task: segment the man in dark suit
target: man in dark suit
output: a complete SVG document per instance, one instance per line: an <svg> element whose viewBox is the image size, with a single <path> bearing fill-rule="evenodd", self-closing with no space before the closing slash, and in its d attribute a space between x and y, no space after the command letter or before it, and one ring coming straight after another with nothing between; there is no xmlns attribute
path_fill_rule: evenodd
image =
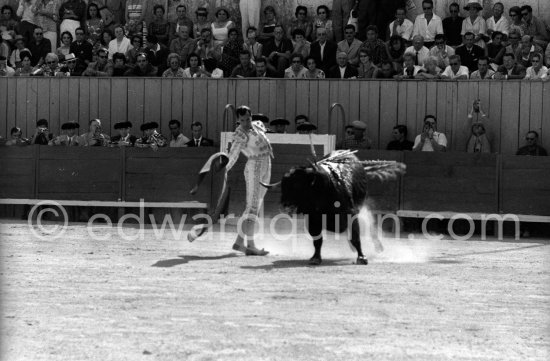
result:
<svg viewBox="0 0 550 361"><path fill-rule="evenodd" d="M167 59L170 52L168 48L164 45L159 43L156 35L152 34L148 34L146 38L146 51L150 64L158 69L157 75L161 76L167 68Z"/></svg>
<svg viewBox="0 0 550 361"><path fill-rule="evenodd" d="M256 77L261 78L276 78L277 74L272 70L267 67L267 62L266 58L262 56L256 59Z"/></svg>
<svg viewBox="0 0 550 361"><path fill-rule="evenodd" d="M503 57L503 65L499 66L496 73L494 74L493 78L499 80L521 80L525 78L526 74L526 69L521 64L517 64L515 57L513 53L506 53Z"/></svg>
<svg viewBox="0 0 550 361"><path fill-rule="evenodd" d="M206 138L203 137L202 132L202 123L197 121L193 122L191 127L192 129L193 137L187 144L188 147L210 147L214 146L214 142L210 139Z"/></svg>
<svg viewBox="0 0 550 361"><path fill-rule="evenodd" d="M485 56L485 52L484 49L474 43L475 36L472 32L468 32L464 34L463 45L456 48L455 54L460 56L461 61L462 65L468 67L470 73L478 70L478 59Z"/></svg>
<svg viewBox="0 0 550 361"><path fill-rule="evenodd" d="M358 74L357 68L349 64L347 54L344 52L339 52L336 57L337 61L337 65L333 66L329 71L327 77L328 78L345 79L356 78Z"/></svg>
<svg viewBox="0 0 550 361"><path fill-rule="evenodd" d="M44 30L40 27L36 27L33 32L34 38L29 44L28 49L31 53L31 65L34 66L39 67L43 65L45 60L46 55L51 52L51 43L49 39L43 38Z"/></svg>
<svg viewBox="0 0 550 361"><path fill-rule="evenodd" d="M114 128L116 130L120 133L112 137L110 143L111 146L116 146L120 147L125 146L134 146L137 139L135 136L130 134L130 131L132 127L132 123L128 121L122 122L115 123Z"/></svg>
<svg viewBox="0 0 550 361"><path fill-rule="evenodd" d="M86 69L92 61L93 55L93 47L91 43L85 40L85 32L83 28L80 27L75 30L76 39L70 46L70 53L76 54L77 62L77 66L81 68Z"/></svg>
<svg viewBox="0 0 550 361"><path fill-rule="evenodd" d="M310 51L310 55L314 58L318 68L322 70L327 74L330 69L336 64L336 60L337 44L331 41L327 40L327 30L324 28L317 28L317 40L311 44Z"/></svg>

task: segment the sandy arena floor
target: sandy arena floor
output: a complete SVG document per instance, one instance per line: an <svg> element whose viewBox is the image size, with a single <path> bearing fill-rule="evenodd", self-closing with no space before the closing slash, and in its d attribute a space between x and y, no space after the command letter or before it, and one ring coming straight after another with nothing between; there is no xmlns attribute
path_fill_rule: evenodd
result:
<svg viewBox="0 0 550 361"><path fill-rule="evenodd" d="M168 233L157 237L151 228L144 231L144 239L123 240L114 229L99 225L93 229L104 240L92 240L83 223L71 224L62 239L42 240L32 234L24 221L0 221L1 231L2 298L1 319L2 360L407 360L550 360L550 241L531 239L524 241L483 241L429 240L420 238L384 239L385 252L375 255L368 241L363 241L370 256L368 266L354 265L355 255L344 239L328 239L323 247L324 264L319 267L308 267L306 260L314 252L311 242L303 233L283 241L275 241L265 234L257 240L258 245L272 251L268 257L246 257L230 250L236 229L213 232L191 244ZM127 235L137 235L137 228L125 227Z"/></svg>

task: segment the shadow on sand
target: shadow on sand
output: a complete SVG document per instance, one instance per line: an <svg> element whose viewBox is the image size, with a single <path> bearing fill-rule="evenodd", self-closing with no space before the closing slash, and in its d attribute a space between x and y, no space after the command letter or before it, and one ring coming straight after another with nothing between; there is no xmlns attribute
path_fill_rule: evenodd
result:
<svg viewBox="0 0 550 361"><path fill-rule="evenodd" d="M255 266L241 266L241 269L260 270L266 270L295 268L304 268L308 267L312 268L323 267L346 266L355 266L355 261L350 258L344 258L340 259L324 259L321 265L315 266L309 264L307 259L299 260L279 260L275 261L270 264Z"/></svg>
<svg viewBox="0 0 550 361"><path fill-rule="evenodd" d="M172 267L180 265L185 264L192 261L202 261L219 260L227 258L233 258L239 256L235 253L229 253L224 255L216 256L203 256L205 257L191 255L187 256L178 256L178 258L158 261L154 264L150 267Z"/></svg>

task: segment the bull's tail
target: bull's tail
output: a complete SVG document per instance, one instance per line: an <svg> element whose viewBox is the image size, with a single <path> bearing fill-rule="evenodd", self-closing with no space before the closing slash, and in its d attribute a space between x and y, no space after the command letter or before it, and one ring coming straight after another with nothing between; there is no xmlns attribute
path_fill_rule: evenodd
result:
<svg viewBox="0 0 550 361"><path fill-rule="evenodd" d="M377 178L383 181L394 179L399 175L405 174L406 169L406 165L400 162L394 161L368 160L370 161L361 161L367 174L367 177L371 179Z"/></svg>

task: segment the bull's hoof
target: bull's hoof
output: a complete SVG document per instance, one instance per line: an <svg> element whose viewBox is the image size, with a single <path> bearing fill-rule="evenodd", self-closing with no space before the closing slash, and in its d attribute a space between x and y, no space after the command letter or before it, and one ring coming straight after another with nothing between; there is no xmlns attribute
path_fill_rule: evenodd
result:
<svg viewBox="0 0 550 361"><path fill-rule="evenodd" d="M367 258L363 257L358 257L356 263L358 265L368 265L368 261Z"/></svg>
<svg viewBox="0 0 550 361"><path fill-rule="evenodd" d="M315 257L310 258L309 263L309 265L319 265L323 262L322 261L321 257L317 257L313 256Z"/></svg>

